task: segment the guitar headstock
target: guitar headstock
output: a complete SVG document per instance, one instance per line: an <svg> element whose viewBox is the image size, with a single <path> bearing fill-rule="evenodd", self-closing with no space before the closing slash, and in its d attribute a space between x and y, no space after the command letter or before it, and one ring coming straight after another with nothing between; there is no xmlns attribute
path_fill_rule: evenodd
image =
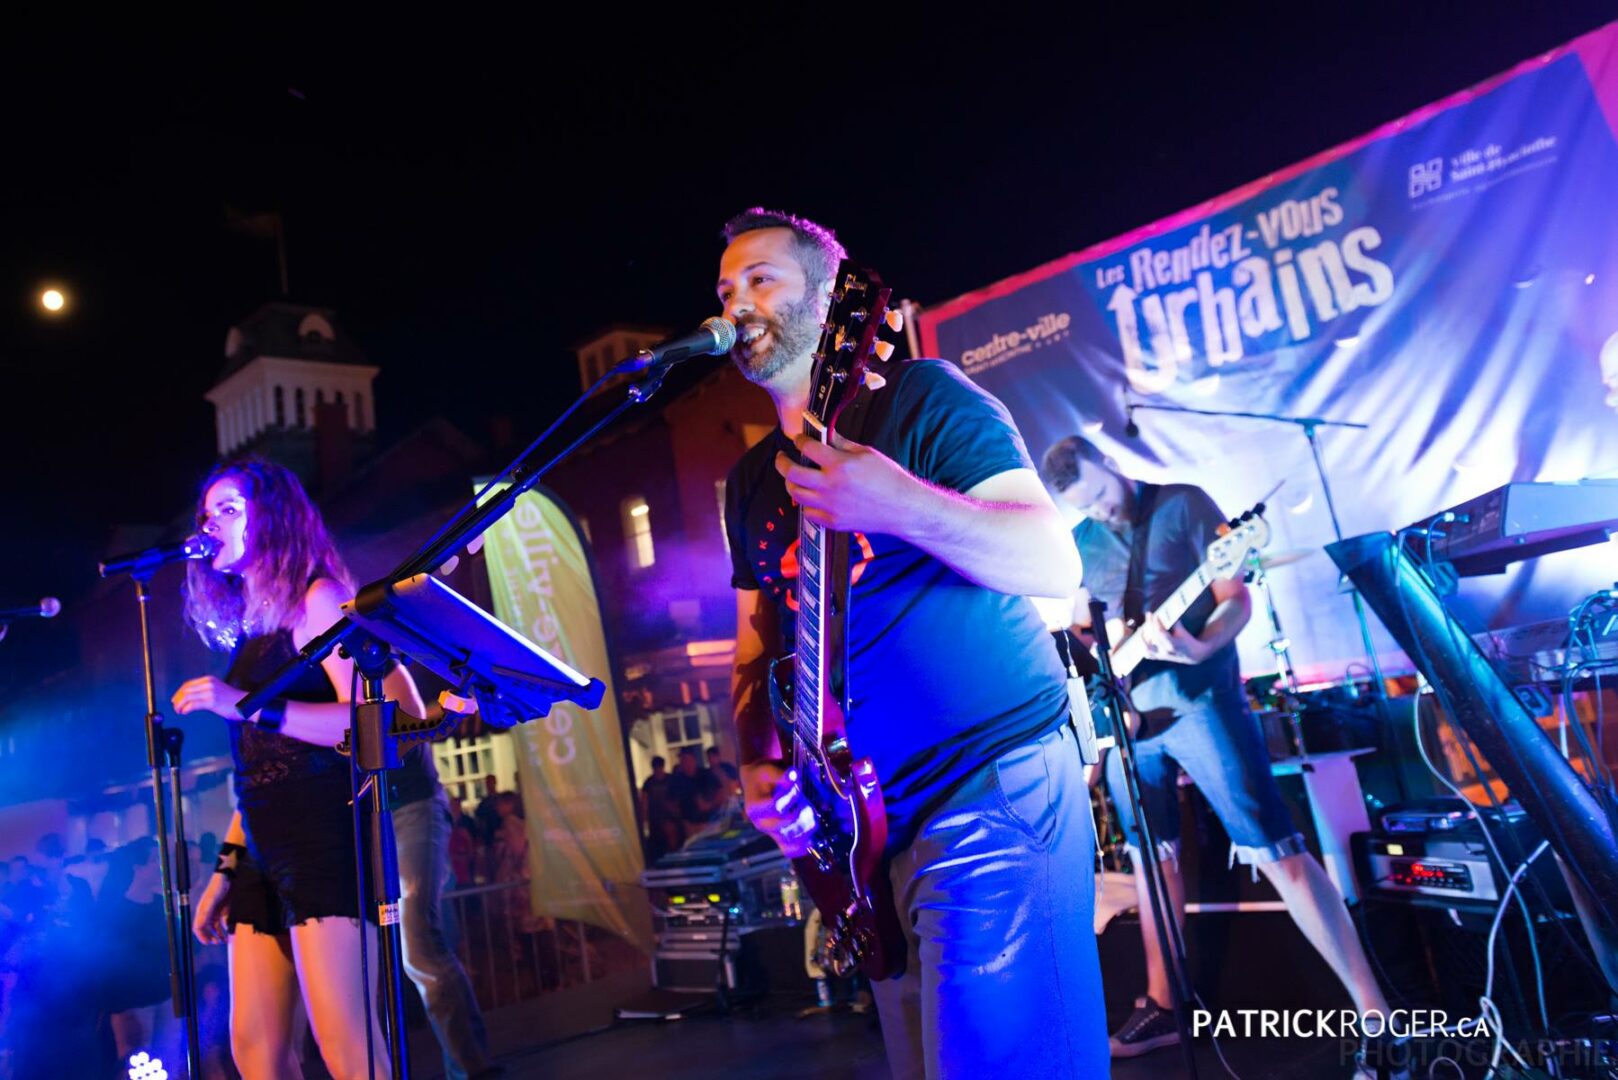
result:
<svg viewBox="0 0 1618 1080"><path fill-rule="evenodd" d="M845 260L839 267L820 341L815 351L807 415L829 431L834 425L838 414L850 403L866 375L868 363L873 353L884 360L893 347L877 339L882 327L899 328L899 312L887 309L891 291L875 272Z"/></svg>
<svg viewBox="0 0 1618 1080"><path fill-rule="evenodd" d="M1245 564L1250 554L1265 547L1271 539L1271 527L1262 515L1264 507L1261 503L1229 522L1229 531L1215 539L1208 547L1206 560L1218 578L1234 578L1243 573Z"/></svg>

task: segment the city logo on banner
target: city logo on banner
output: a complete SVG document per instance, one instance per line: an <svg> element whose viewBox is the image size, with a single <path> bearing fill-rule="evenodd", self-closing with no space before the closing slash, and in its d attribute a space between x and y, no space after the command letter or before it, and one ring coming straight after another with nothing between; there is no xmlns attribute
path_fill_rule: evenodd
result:
<svg viewBox="0 0 1618 1080"><path fill-rule="evenodd" d="M1344 315L1383 304L1394 295L1394 273L1380 254L1384 237L1373 224L1349 225L1338 187L1326 186L1305 195L1283 199L1227 224L1203 223L1200 227L1139 246L1085 270L1088 286L1098 295L1117 332L1131 386L1139 393L1159 393L1184 376L1198 377L1192 365L1198 357L1215 369L1255 354L1308 341Z"/></svg>
<svg viewBox="0 0 1618 1080"><path fill-rule="evenodd" d="M967 375L972 376L1028 354L1037 349L1047 347L1068 339L1071 335L1072 315L1066 311L1054 311L1041 314L1025 326L995 333L993 337L982 345L964 350L960 357L960 364Z"/></svg>

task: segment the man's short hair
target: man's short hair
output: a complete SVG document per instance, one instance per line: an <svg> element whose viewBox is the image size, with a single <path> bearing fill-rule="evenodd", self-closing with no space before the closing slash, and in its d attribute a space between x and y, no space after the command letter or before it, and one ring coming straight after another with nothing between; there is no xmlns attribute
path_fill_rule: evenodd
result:
<svg viewBox="0 0 1618 1080"><path fill-rule="evenodd" d="M661 766L666 766L666 759L660 755L652 756L651 764L654 769Z"/></svg>
<svg viewBox="0 0 1618 1080"><path fill-rule="evenodd" d="M1039 471L1041 479L1050 490L1059 493L1078 481L1079 474L1079 463L1083 461L1106 468L1112 469L1108 456L1088 440L1076 435L1071 435L1060 440L1048 448L1043 455Z"/></svg>
<svg viewBox="0 0 1618 1080"><path fill-rule="evenodd" d="M680 748L679 754L681 757L690 756L694 758L696 757L696 748L688 745Z"/></svg>
<svg viewBox="0 0 1618 1080"><path fill-rule="evenodd" d="M846 256L846 251L833 231L805 218L782 211L754 207L736 215L726 222L721 233L723 241L728 245L745 233L761 229L785 228L791 231L793 238L793 253L804 269L808 285L820 285L832 281L840 263Z"/></svg>

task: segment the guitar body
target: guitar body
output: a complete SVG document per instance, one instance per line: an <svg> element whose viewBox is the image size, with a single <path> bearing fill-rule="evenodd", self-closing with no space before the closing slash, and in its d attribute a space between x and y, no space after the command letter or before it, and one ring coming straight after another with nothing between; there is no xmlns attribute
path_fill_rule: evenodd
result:
<svg viewBox="0 0 1618 1080"><path fill-rule="evenodd" d="M791 754L803 793L816 814L816 840L809 855L792 860L795 873L823 920L829 971L842 978L858 967L873 981L903 973L908 952L883 859L889 826L874 765L869 758L853 758L840 734L829 746L809 747L792 725L792 684L782 675L793 668L793 656L778 661L771 675L771 698L784 738L791 737Z"/></svg>

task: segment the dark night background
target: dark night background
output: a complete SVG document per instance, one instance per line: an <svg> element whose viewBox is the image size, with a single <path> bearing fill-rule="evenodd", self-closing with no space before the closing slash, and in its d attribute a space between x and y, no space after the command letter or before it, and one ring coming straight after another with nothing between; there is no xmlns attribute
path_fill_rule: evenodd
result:
<svg viewBox="0 0 1618 1080"><path fill-rule="evenodd" d="M7 102L0 187L4 257L0 264L0 606L82 594L119 523L165 523L188 504L215 451L211 406L201 397L221 373L226 329L280 291L274 242L230 227L230 211L283 215L292 300L329 306L381 371L377 407L381 445L437 413L482 439L493 416L509 416L518 437L536 433L579 389L571 347L613 320L688 328L716 310L712 287L721 221L754 202L793 209L827 222L903 296L934 304L1168 214L1322 150L1618 18L1618 3L1233 6L1194 14L1144 6L1126 23L1093 16L991 20L933 14L911 25L851 8L795 8L761 23L758 10L721 8L679 27L652 27L626 10L531 9L502 23L447 9L433 17L302 15L271 6L211 5L111 26L86 8L55 27L8 26L1 49ZM0 688L23 686L53 663L55 626L19 625L0 649ZM63 283L73 308L62 318L43 318L36 299L45 283Z"/></svg>

